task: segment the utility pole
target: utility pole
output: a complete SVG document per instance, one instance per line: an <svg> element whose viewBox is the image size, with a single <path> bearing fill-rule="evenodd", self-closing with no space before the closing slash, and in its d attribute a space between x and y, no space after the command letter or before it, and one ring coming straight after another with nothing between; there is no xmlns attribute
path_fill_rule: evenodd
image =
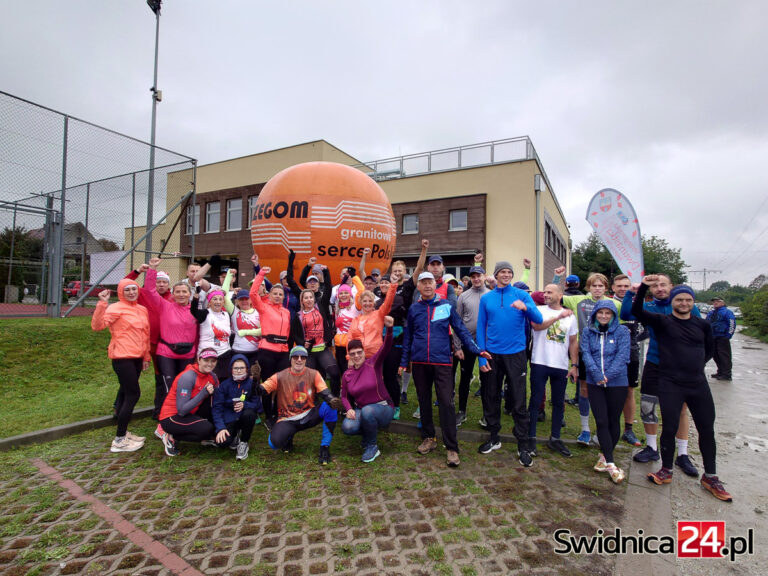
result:
<svg viewBox="0 0 768 576"><path fill-rule="evenodd" d="M146 229L149 233L146 239L146 251L145 256L147 263L151 257L153 214L154 193L155 151L156 113L157 103L162 100L162 91L158 90L157 86L158 64L159 31L161 6L162 0L147 0L147 4L155 15L156 19L156 30L154 64L154 76L153 85L150 90L152 93L152 104L150 165L148 179L147 212L147 218Z"/></svg>
<svg viewBox="0 0 768 576"><path fill-rule="evenodd" d="M703 274L703 290L707 290L707 274L722 273L722 270L713 270L705 268L701 270L691 270L687 273L694 274Z"/></svg>

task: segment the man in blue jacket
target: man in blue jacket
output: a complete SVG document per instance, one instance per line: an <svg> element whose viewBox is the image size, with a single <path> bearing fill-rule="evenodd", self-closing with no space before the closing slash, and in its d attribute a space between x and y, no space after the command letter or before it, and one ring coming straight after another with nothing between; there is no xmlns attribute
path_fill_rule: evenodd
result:
<svg viewBox="0 0 768 576"><path fill-rule="evenodd" d="M437 448L432 411L432 387L434 382L439 408L439 415L443 442L447 451L447 465L453 467L460 465L453 394L455 385L453 375L453 359L450 328L454 330L464 346L477 356L482 353L450 302L436 294L436 282L432 272L423 272L418 276L417 288L422 298L413 304L408 311L407 321L403 337L403 350L399 371L401 375L410 362L412 374L418 397L421 421L422 442L416 450L424 456ZM491 357L486 352L485 357Z"/></svg>
<svg viewBox="0 0 768 576"><path fill-rule="evenodd" d="M707 315L706 320L712 325L712 329L714 340L714 350L713 359L717 366L717 372L711 376L713 379L725 381L732 381L732 357L730 340L735 332L736 322L733 312L726 307L724 300L720 297L714 297L711 302L714 308Z"/></svg>
<svg viewBox="0 0 768 576"><path fill-rule="evenodd" d="M480 371L491 372L482 393L483 410L490 436L488 440L479 447L479 452L485 454L500 448L499 432L501 428L501 393L505 375L512 390L512 404L514 420L514 433L518 443L518 457L521 464L526 467L532 466L531 448L528 436L529 418L526 403L527 344L525 328L528 321L540 325L544 319L529 294L525 291L510 285L514 275L511 263L504 261L496 263L494 271L497 288L481 297L477 325L477 340L479 348L485 353L479 361Z"/></svg>

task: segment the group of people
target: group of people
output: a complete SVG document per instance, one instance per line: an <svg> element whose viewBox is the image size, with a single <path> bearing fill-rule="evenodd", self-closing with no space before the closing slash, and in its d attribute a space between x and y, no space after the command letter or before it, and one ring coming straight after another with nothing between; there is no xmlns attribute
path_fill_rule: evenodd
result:
<svg viewBox="0 0 768 576"><path fill-rule="evenodd" d="M525 259L522 279L515 283L512 264L500 260L488 275L480 252L462 282L446 273L440 255L427 256L429 241L425 240L413 275L408 277L404 261L393 262L389 274L365 273L366 249L358 268L346 267L334 286L328 268L310 257L296 281L293 251L274 285L267 279L273 271L253 256L254 276L249 289L235 287L238 271L230 269L214 284L204 279L216 259L202 266L189 265L186 278L172 285L155 257L118 284L118 302L109 305L110 291L102 291L91 325L97 331L109 326L112 336L108 351L120 385L115 404L117 431L110 449L114 452L138 451L146 440L126 430L139 394L139 375L154 363L156 436L162 440L167 456L179 454L178 442L195 442L234 449L238 460L247 459L251 432L262 417L269 431L268 446L290 453L296 432L322 424L319 463L331 462L330 446L339 417L343 433L362 437L362 461L371 462L381 455L376 436L398 416L412 377L416 391L421 438L417 451L424 456L438 448L432 406L434 388L448 467L460 466L457 428L465 422L469 389L477 360L483 411L482 425L489 434L478 450L483 455L501 449L501 409L513 417L518 461L530 468L537 454L536 429L542 418L548 381L552 414L547 448L567 458L572 454L561 438L567 380L578 381L576 400L583 426L577 441L588 446L593 441L589 415L593 415L600 454L595 469L619 484L626 475L615 463L614 450L620 439L640 446L633 429L635 397L640 371L639 339L651 340L641 380L641 415L648 445L633 456L639 462L659 460L656 438L659 405L664 423L660 440L662 467L648 478L658 485L671 482L673 463L687 474L699 476L687 454L688 409L697 425L704 468L701 485L722 500L732 500L715 474L714 405L703 368L715 351L712 324L700 318L689 286L674 286L664 274L647 276L634 287L626 275L616 276L611 284L598 272L586 278L586 294L578 291L579 277L567 276L565 291L558 282L566 268L557 268L552 283L533 293L526 284L530 262ZM719 366L717 379L730 379L730 372ZM461 371L456 412L456 371ZM135 280L144 273L143 288Z"/></svg>

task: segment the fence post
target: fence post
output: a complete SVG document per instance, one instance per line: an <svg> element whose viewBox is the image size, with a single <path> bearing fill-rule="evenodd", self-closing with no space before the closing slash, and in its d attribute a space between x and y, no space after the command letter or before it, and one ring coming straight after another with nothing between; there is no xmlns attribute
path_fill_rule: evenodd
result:
<svg viewBox="0 0 768 576"><path fill-rule="evenodd" d="M62 179L59 218L59 226L57 238L54 242L55 266L51 266L51 294L53 299L49 311L49 316L57 318L61 316L61 308L63 292L62 289L62 281L64 265L64 256L65 246L64 241L65 211L67 180L68 139L69 117L65 114L64 120L62 159Z"/></svg>

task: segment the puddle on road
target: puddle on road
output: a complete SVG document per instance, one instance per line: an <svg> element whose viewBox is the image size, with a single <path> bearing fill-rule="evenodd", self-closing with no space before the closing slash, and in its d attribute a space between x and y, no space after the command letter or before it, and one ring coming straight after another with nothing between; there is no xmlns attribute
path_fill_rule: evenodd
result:
<svg viewBox="0 0 768 576"><path fill-rule="evenodd" d="M768 440L758 437L747 435L738 434L736 437L737 440L743 440L745 445L754 451L759 452L768 452Z"/></svg>
<svg viewBox="0 0 768 576"><path fill-rule="evenodd" d="M765 348L759 347L746 346L742 346L741 348L747 350L765 350Z"/></svg>

